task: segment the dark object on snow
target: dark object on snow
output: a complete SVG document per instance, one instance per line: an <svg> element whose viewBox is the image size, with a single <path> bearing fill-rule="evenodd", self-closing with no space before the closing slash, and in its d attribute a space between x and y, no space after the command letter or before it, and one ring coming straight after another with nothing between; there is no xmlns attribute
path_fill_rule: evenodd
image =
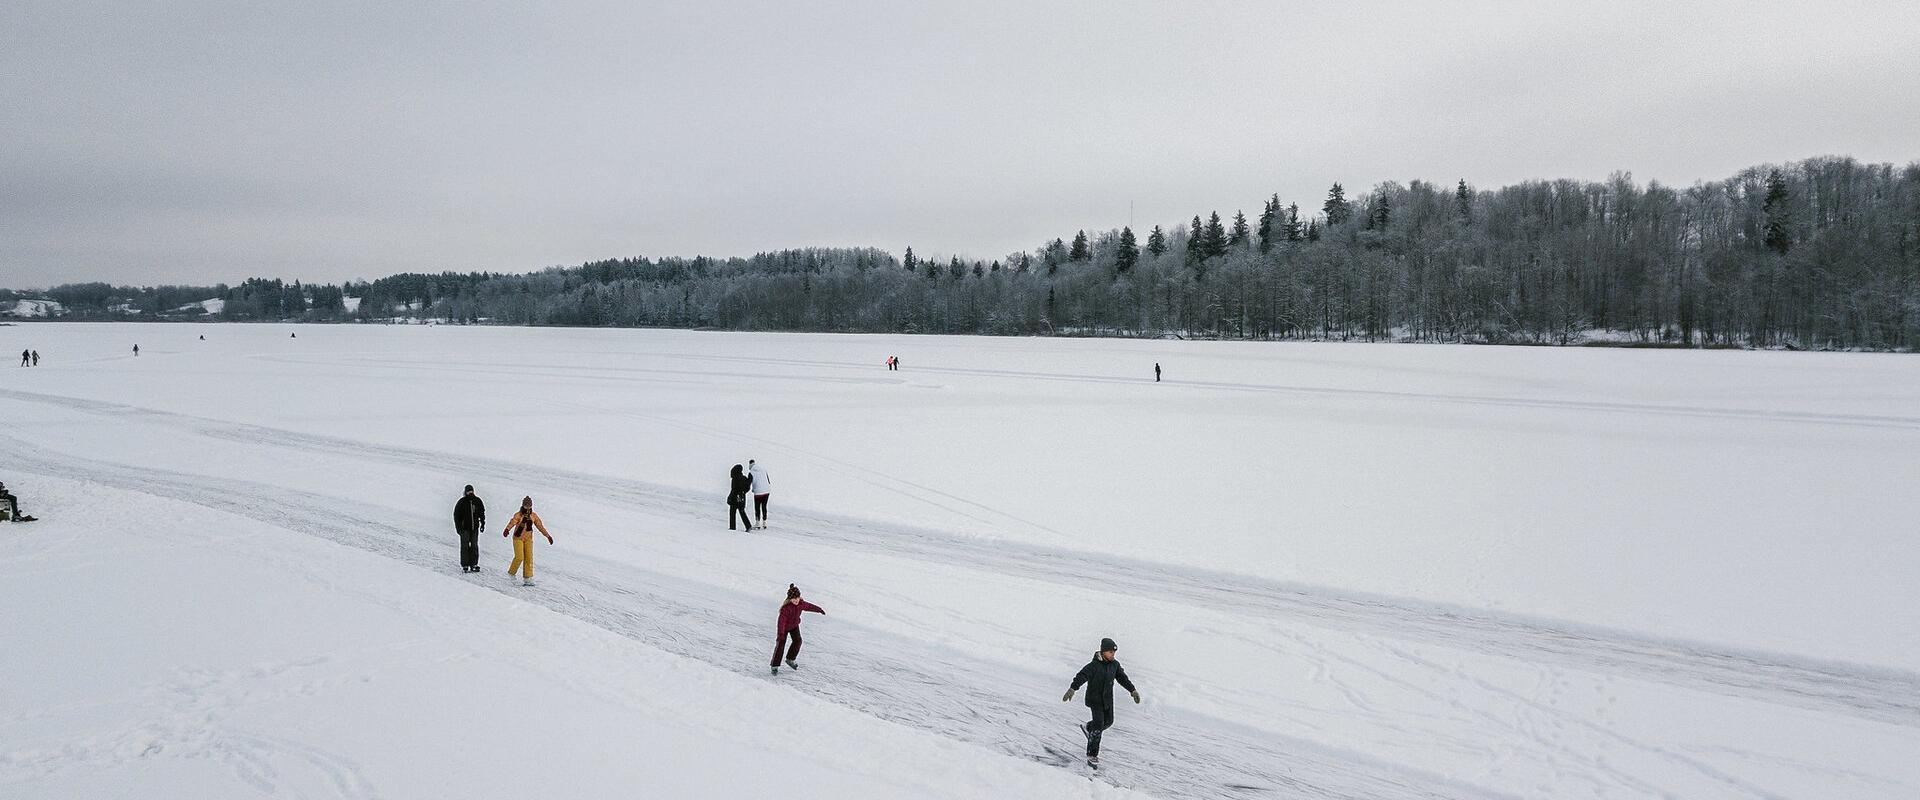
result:
<svg viewBox="0 0 1920 800"><path fill-rule="evenodd" d="M466 485L463 496L456 502L453 514L455 527L460 541L460 558L463 571L468 572L478 571L479 556L477 540L479 532L485 528L485 507L483 501L474 492L474 486Z"/></svg>
<svg viewBox="0 0 1920 800"><path fill-rule="evenodd" d="M1118 649L1111 639L1102 639L1102 653L1096 653L1092 661L1081 669L1074 679L1062 701L1069 701L1082 684L1088 688L1084 703L1091 711L1091 720L1082 728L1087 737L1087 756L1091 759L1098 756L1102 732L1114 723L1113 698L1113 684L1117 682L1129 691L1136 703L1140 702L1138 692L1117 660L1106 655Z"/></svg>
<svg viewBox="0 0 1920 800"><path fill-rule="evenodd" d="M1155 382L1161 382L1161 366L1156 362L1154 366Z"/></svg>
<svg viewBox="0 0 1920 800"><path fill-rule="evenodd" d="M736 515L740 523L744 523L746 531L752 531L754 527L746 509L745 497L751 489L751 477L745 474L741 465L736 464L732 468L730 476L730 488L727 502L729 507L728 520L730 530L736 530Z"/></svg>
<svg viewBox="0 0 1920 800"><path fill-rule="evenodd" d="M37 521L35 517L23 514L19 508L18 498L7 490L4 483L0 483L0 520L6 520L14 522L26 522Z"/></svg>

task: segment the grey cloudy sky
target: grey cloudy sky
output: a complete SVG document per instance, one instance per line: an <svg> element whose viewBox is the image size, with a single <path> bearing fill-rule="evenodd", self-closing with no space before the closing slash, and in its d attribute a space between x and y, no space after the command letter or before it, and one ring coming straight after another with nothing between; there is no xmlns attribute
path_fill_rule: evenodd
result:
<svg viewBox="0 0 1920 800"><path fill-rule="evenodd" d="M1920 158L1920 5L1912 2L1313 3L787 2L426 3L128 2L0 2L0 286L27 287L86 279L145 284L232 281L255 275L330 281L410 270L517 270L624 255L740 255L795 245L862 245L991 258L1078 230L1120 226L1172 225L1207 209L1256 211L1269 193L1316 208L1329 183L1463 179L1486 188L1529 178L1601 179L1616 169L1674 184L1725 177L1746 166L1834 153L1903 164Z"/></svg>

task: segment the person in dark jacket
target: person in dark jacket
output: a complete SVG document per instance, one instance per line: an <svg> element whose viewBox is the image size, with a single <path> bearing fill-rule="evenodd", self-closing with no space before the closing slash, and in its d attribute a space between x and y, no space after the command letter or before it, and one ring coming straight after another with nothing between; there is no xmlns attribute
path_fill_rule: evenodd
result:
<svg viewBox="0 0 1920 800"><path fill-rule="evenodd" d="M825 614L823 609L802 599L800 591L795 584L790 584L785 601L782 605L778 616L776 645L770 665L772 674L777 675L782 658L782 650L786 649L785 662L790 669L798 670L797 659L802 643L799 627L801 611ZM792 643L788 647L789 637Z"/></svg>
<svg viewBox="0 0 1920 800"><path fill-rule="evenodd" d="M1079 671L1062 701L1070 701L1083 684L1087 687L1085 702L1091 712L1091 720L1080 727L1087 738L1087 756L1089 764L1097 767L1100 742L1103 731L1114 723L1113 696L1113 684L1117 682L1128 691L1136 704L1141 702L1140 695L1117 660L1117 646L1111 638L1103 638L1093 660Z"/></svg>
<svg viewBox="0 0 1920 800"><path fill-rule="evenodd" d="M1155 382L1160 382L1162 372L1160 364L1156 362L1154 366Z"/></svg>
<svg viewBox="0 0 1920 800"><path fill-rule="evenodd" d="M732 467L730 478L730 490L727 501L729 507L728 520L730 530L738 530L735 523L736 514L740 523L744 524L746 531L752 531L754 527L746 509L746 498L751 488L751 477L745 474L741 465L737 464Z"/></svg>
<svg viewBox="0 0 1920 800"><path fill-rule="evenodd" d="M477 496L472 485L466 485L463 496L457 501L453 512L454 522L460 542L460 559L463 572L479 572L478 534L485 528L485 508L482 499Z"/></svg>
<svg viewBox="0 0 1920 800"><path fill-rule="evenodd" d="M0 483L0 509L6 510L5 519L14 522L26 522L37 521L35 517L22 514L20 510L18 498L8 491L4 483Z"/></svg>

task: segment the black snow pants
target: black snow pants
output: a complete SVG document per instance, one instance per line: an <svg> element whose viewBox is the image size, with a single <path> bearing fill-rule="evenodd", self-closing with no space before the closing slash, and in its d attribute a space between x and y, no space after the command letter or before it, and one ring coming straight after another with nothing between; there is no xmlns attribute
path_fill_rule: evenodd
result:
<svg viewBox="0 0 1920 800"><path fill-rule="evenodd" d="M736 519L750 531L754 526L748 515L744 498L740 502L728 504L730 508L728 518L729 530L737 530Z"/></svg>
<svg viewBox="0 0 1920 800"><path fill-rule="evenodd" d="M770 493L761 493L753 496L754 513L757 520L761 522L765 521L767 514L767 510Z"/></svg>
<svg viewBox="0 0 1920 800"><path fill-rule="evenodd" d="M782 658L782 649L786 650L785 659L790 660L797 659L801 646L802 641L799 629L795 628L791 631L779 633L770 666L780 666ZM792 644L788 646L789 636Z"/></svg>
<svg viewBox="0 0 1920 800"><path fill-rule="evenodd" d="M461 530L457 532L460 540L460 561L463 568L473 568L478 566L479 556L477 541L478 541L478 532L474 530Z"/></svg>
<svg viewBox="0 0 1920 800"><path fill-rule="evenodd" d="M1091 721L1086 725L1087 735L1087 757L1098 757L1102 733L1106 729L1112 726L1114 722L1114 711L1111 706L1101 707L1089 707L1091 714Z"/></svg>

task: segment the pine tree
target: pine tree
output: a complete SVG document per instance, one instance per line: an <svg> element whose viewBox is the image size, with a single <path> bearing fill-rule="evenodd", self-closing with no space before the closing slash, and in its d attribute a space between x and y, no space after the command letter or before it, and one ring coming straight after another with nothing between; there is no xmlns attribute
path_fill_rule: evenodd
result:
<svg viewBox="0 0 1920 800"><path fill-rule="evenodd" d="M902 261L904 269L910 272L915 271L918 262L911 246L907 247Z"/></svg>
<svg viewBox="0 0 1920 800"><path fill-rule="evenodd" d="M1318 220L1310 220L1305 235L1307 241L1314 242L1318 242L1321 237L1321 231Z"/></svg>
<svg viewBox="0 0 1920 800"><path fill-rule="evenodd" d="M1228 237L1227 244L1231 247L1245 244L1250 239L1250 232L1248 222L1243 211L1237 210Z"/></svg>
<svg viewBox="0 0 1920 800"><path fill-rule="evenodd" d="M1463 222L1471 223L1472 217L1473 196L1464 179L1459 179L1455 194L1455 212Z"/></svg>
<svg viewBox="0 0 1920 800"><path fill-rule="evenodd" d="M1022 252L1017 271L1024 273L1031 271L1032 261L1030 254Z"/></svg>
<svg viewBox="0 0 1920 800"><path fill-rule="evenodd" d="M1304 228L1300 220L1298 204L1290 204L1286 213L1285 235L1288 242L1298 242L1304 240Z"/></svg>
<svg viewBox="0 0 1920 800"><path fill-rule="evenodd" d="M1115 263L1117 272L1123 274L1129 271L1138 262L1139 252L1135 237L1129 226L1123 228L1119 240L1119 245L1115 255Z"/></svg>
<svg viewBox="0 0 1920 800"><path fill-rule="evenodd" d="M1073 241L1068 257L1069 261L1077 262L1091 260L1091 254L1088 242L1088 238L1084 230L1080 230Z"/></svg>
<svg viewBox="0 0 1920 800"><path fill-rule="evenodd" d="M1276 217L1279 213L1278 197L1276 192L1264 205L1259 220L1259 225L1257 230L1259 251L1264 254L1271 251L1274 237L1274 225Z"/></svg>
<svg viewBox="0 0 1920 800"><path fill-rule="evenodd" d="M1351 204L1346 198L1342 185L1336 182L1331 188L1323 207L1323 213L1329 226L1344 224L1351 215Z"/></svg>
<svg viewBox="0 0 1920 800"><path fill-rule="evenodd" d="M1206 255L1204 239L1205 239L1205 228L1200 217L1196 214L1190 224L1188 238L1186 244L1186 264L1191 265L1198 264Z"/></svg>
<svg viewBox="0 0 1920 800"><path fill-rule="evenodd" d="M1203 254L1208 257L1216 257L1224 255L1227 251L1227 236L1218 213L1216 211L1211 214L1205 230L1205 239L1203 247Z"/></svg>
<svg viewBox="0 0 1920 800"><path fill-rule="evenodd" d="M1152 230L1147 240L1146 251L1155 256L1163 254L1167 249L1167 245L1165 233L1160 226L1156 225Z"/></svg>
<svg viewBox="0 0 1920 800"><path fill-rule="evenodd" d="M1763 207L1766 222L1764 243L1766 248L1783 255L1791 249L1790 216L1788 207L1789 193L1786 181L1778 170L1772 170L1766 181L1767 192Z"/></svg>
<svg viewBox="0 0 1920 800"><path fill-rule="evenodd" d="M957 256L950 256L949 271L950 276L956 280L963 277L965 273L965 266Z"/></svg>
<svg viewBox="0 0 1920 800"><path fill-rule="evenodd" d="M1368 219L1365 224L1368 229L1386 230L1391 217L1390 204L1390 196L1384 187L1377 190L1371 199Z"/></svg>

